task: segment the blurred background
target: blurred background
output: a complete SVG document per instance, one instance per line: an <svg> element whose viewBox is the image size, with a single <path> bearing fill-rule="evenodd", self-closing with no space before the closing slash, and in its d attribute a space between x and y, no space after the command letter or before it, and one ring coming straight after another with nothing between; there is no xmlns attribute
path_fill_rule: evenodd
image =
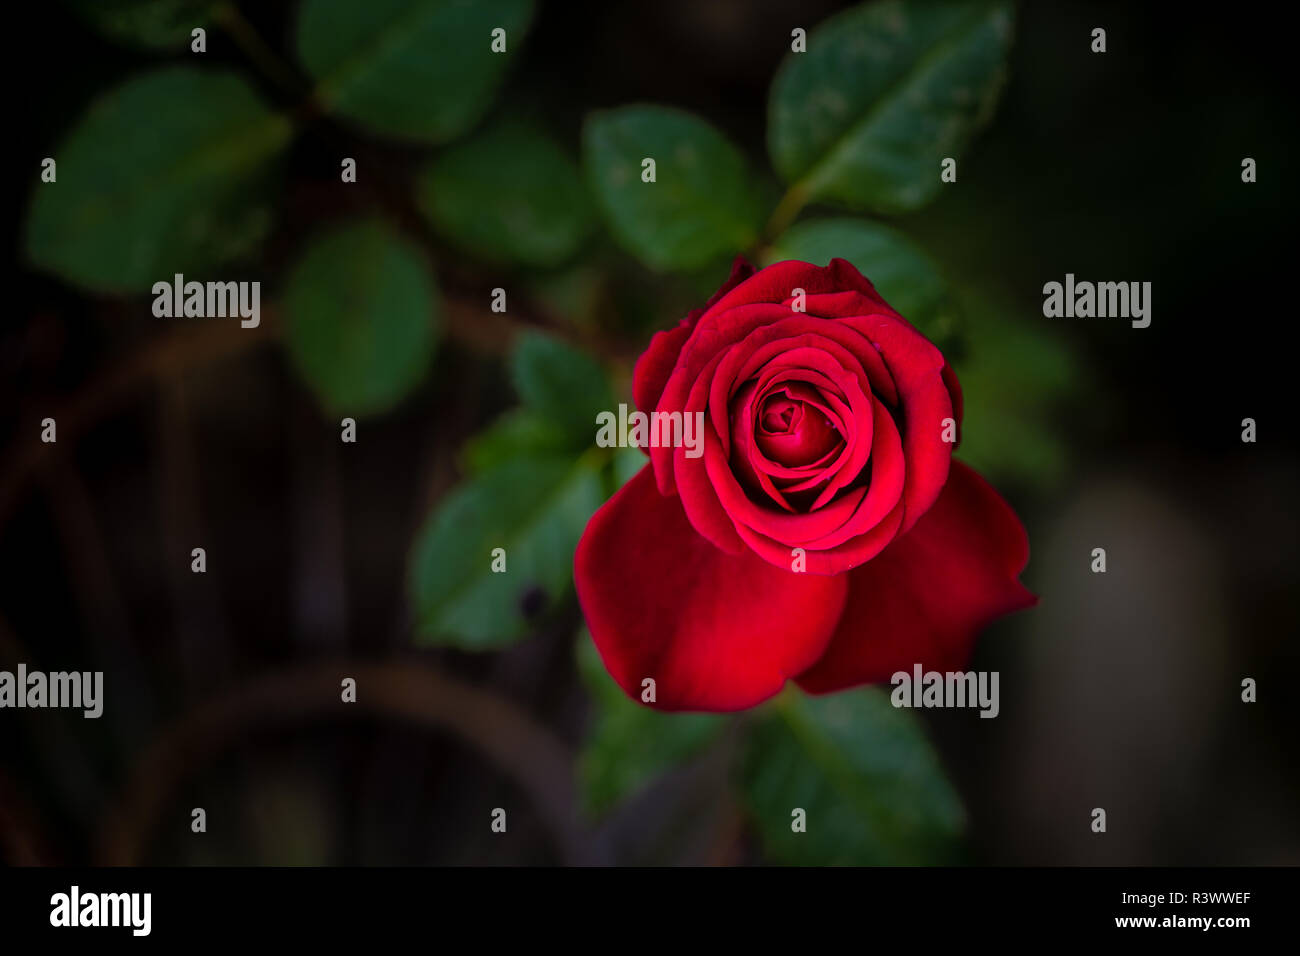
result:
<svg viewBox="0 0 1300 956"><path fill-rule="evenodd" d="M767 711L719 719L630 717L590 659L572 591L540 580L511 639L451 640L427 626L420 540L440 512L494 448L471 443L519 403L521 334L531 329L594 358L624 401L631 364L654 330L674 323L726 277L725 259L664 275L642 264L593 216L564 261L503 262L431 225L412 196L444 146L385 138L304 98L311 82L294 52L298 3L254 2L216 16L201 67L239 71L268 107L295 118L279 181L261 199L263 241L224 271L194 269L193 278L260 278L263 327L242 331L234 321L154 319L148 294L90 289L32 261L25 233L40 170L97 96L146 71L197 60L184 39L143 49L105 35L90 18L59 4L29 4L14 32L29 59L6 64L17 96L8 218L17 292L0 338L3 459L0 494L0 668L104 670L107 704L99 721L56 710L0 712L0 850L6 863L403 864L962 862L981 864L1300 864L1300 749L1290 679L1297 669L1297 457L1291 349L1295 126L1287 34L1247 8L1210 20L1135 4L1030 3L1018 7L1007 82L991 120L961 155L959 181L918 212L872 218L902 231L942 274L952 317L943 321L968 401L961 456L987 474L1025 520L1032 554L1024 579L1041 604L987 630L971 668L1001 672L1001 715L929 710L915 714L952 840L934 857L886 834L855 859L792 857L767 834L762 793L805 771L777 761ZM817 0L665 0L652 4L541 1L513 52L497 99L464 138L506 116L529 116L575 164L590 112L648 101L703 116L739 148L774 203L781 191L766 150L768 90L796 27L810 29L848 4ZM339 414L283 316L304 250L346 220L389 221L437 281L436 338L404 395L377 398L353 445L339 442ZM1081 279L1151 281L1152 324L1043 318L1041 286L1070 272ZM358 158L358 182L340 186L339 157ZM357 678L358 704L339 705L339 680ZM494 287L511 290L505 316L488 309ZM58 420L57 445L38 441L45 416ZM491 833L490 812L508 810L508 836ZM190 573L191 547L206 548L207 573ZM1107 549L1107 574L1089 571L1094 547ZM1088 50L1095 26L1107 29L1107 53ZM193 807L206 808L208 833L191 833ZM1240 181L1245 156L1258 160L1258 183ZM1257 419L1258 442L1241 442L1242 418ZM1107 809L1107 833L1090 831L1094 807ZM1258 681L1258 702L1240 700L1245 677ZM844 213L812 203L800 221Z"/></svg>

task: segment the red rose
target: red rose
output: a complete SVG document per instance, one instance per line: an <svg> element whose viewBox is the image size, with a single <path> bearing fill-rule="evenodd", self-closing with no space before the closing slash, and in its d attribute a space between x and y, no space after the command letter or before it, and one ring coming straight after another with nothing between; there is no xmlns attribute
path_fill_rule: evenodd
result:
<svg viewBox="0 0 1300 956"><path fill-rule="evenodd" d="M988 621L1037 601L1017 580L1029 557L1026 533L1012 510L975 471L950 459L963 409L958 382L939 350L889 306L852 264L836 258L825 268L790 260L758 270L740 261L714 298L671 330L656 334L635 368L634 399L642 412L704 414L703 448L652 447L649 463L592 517L576 550L575 585L594 640L608 671L628 694L639 699L645 678L655 679L655 707L668 710L738 710L777 694L789 677L814 694L888 679L896 671L961 669L968 659L975 635Z"/></svg>

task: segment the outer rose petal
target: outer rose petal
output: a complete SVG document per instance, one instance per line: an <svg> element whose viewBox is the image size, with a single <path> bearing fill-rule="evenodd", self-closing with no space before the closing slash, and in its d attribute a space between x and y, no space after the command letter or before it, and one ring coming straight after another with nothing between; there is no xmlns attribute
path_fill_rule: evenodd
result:
<svg viewBox="0 0 1300 956"><path fill-rule="evenodd" d="M725 294L755 273L756 269L741 257L737 257L733 264L730 276L702 308L693 310L673 329L657 332L652 338L646 350L637 361L634 371L633 396L636 407L647 414L655 410L682 347L689 337L700 317Z"/></svg>
<svg viewBox="0 0 1300 956"><path fill-rule="evenodd" d="M827 693L866 683L887 682L893 673L921 664L924 670L958 670L966 666L977 633L996 617L1034 605L1038 599L1016 580L1029 559L1026 533L1012 509L974 470L953 460L947 483L936 502L914 527L869 562L843 576L849 578L849 596L842 619L824 656L796 680L809 693Z"/></svg>
<svg viewBox="0 0 1300 956"><path fill-rule="evenodd" d="M730 711L752 707L780 691L787 678L804 671L822 655L844 607L848 578L795 573L775 567L752 554L728 555L700 536L687 520L678 498L659 495L651 467L645 466L591 518L575 556L575 586L594 640L608 671L629 696L639 700L644 678L656 680L656 709Z"/></svg>
<svg viewBox="0 0 1300 956"><path fill-rule="evenodd" d="M956 424L956 440L952 446L954 452L960 444L964 409L964 400L962 391L955 372L946 360L941 373L943 381L949 392L952 405L954 419Z"/></svg>
<svg viewBox="0 0 1300 956"><path fill-rule="evenodd" d="M825 268L797 260L786 260L772 264L754 274L753 281L747 281L712 303L719 311L747 304L766 302L784 302L790 299L795 288L802 288L808 295L855 290L869 296L893 314L870 282L854 267L844 259L833 259Z"/></svg>

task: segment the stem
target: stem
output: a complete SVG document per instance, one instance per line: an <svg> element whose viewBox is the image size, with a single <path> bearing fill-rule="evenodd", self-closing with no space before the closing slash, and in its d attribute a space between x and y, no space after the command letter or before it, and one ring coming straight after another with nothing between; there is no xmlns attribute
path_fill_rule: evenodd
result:
<svg viewBox="0 0 1300 956"><path fill-rule="evenodd" d="M304 85L295 71L286 64L265 42L233 2L224 0L214 8L213 20L222 27L240 49L265 76L295 98L303 96Z"/></svg>
<svg viewBox="0 0 1300 956"><path fill-rule="evenodd" d="M577 813L572 754L564 743L509 701L444 674L429 664L408 658L374 663L342 660L311 664L295 670L255 678L231 689L182 716L145 750L104 819L106 825L97 849L97 861L107 865L137 865L147 858L151 834L176 811L171 805L183 783L231 745L272 730L366 715L405 721L435 732L450 733L472 748L530 795L537 814L549 827L568 865L592 860L587 830ZM359 694L354 704L340 703L340 679L355 677Z"/></svg>
<svg viewBox="0 0 1300 956"><path fill-rule="evenodd" d="M34 809L22 795L22 791L0 771L0 860L10 866L33 866L48 865L53 862Z"/></svg>
<svg viewBox="0 0 1300 956"><path fill-rule="evenodd" d="M263 309L263 320L259 328L247 329L218 325L169 332L150 341L135 354L109 366L47 413L58 421L61 443L43 444L34 428L25 440L17 440L0 457L0 528L12 515L29 480L71 443L67 442L111 414L144 385L160 380L168 383L189 371L244 352L277 338L277 308L271 304ZM523 319L487 311L484 296L444 295L447 334L474 350L489 355L508 355L513 334L531 326L547 331L616 363L632 366L636 355L626 344L588 334L522 312Z"/></svg>
<svg viewBox="0 0 1300 956"><path fill-rule="evenodd" d="M773 710L777 713L788 723L798 719L796 699L800 692L791 683L770 701Z"/></svg>
<svg viewBox="0 0 1300 956"><path fill-rule="evenodd" d="M806 187L801 181L792 185L778 203L763 231L764 240L769 243L775 240L788 228L811 197Z"/></svg>
<svg viewBox="0 0 1300 956"><path fill-rule="evenodd" d="M5 465L0 474L0 526L8 519L28 479L63 448L67 447L66 441L116 410L124 398L142 386L158 379L166 379L270 341L274 334L268 322L253 329L232 328L221 325L204 325L196 329L170 332L151 341L134 354L107 367L49 413L58 423L62 442L48 444L40 442L35 429L29 429L27 439L15 441L13 450L5 456Z"/></svg>

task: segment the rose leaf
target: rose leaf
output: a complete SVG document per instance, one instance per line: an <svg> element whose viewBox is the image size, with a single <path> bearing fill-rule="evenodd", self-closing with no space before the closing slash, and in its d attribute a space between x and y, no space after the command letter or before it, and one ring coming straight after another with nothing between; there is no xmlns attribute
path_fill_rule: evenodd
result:
<svg viewBox="0 0 1300 956"><path fill-rule="evenodd" d="M639 105L592 113L583 128L583 164L602 215L618 243L652 269L661 272L690 269L746 250L756 239L763 215L762 195L739 150L707 122L689 113L665 107Z"/></svg>
<svg viewBox="0 0 1300 956"><path fill-rule="evenodd" d="M104 35L116 41L148 49L167 50L188 46L193 28L206 27L212 16L215 0L63 0L75 13Z"/></svg>
<svg viewBox="0 0 1300 956"><path fill-rule="evenodd" d="M417 386L428 371L440 325L440 308L436 284L419 250L378 220L366 220L341 226L313 240L290 272L284 294L286 337L292 363L326 408L333 412L359 417L387 411Z"/></svg>
<svg viewBox="0 0 1300 956"><path fill-rule="evenodd" d="M490 470L507 461L520 456L533 457L579 451L572 439L556 424L526 407L517 407L504 413L485 429L467 441L461 450L461 464L467 474L476 475Z"/></svg>
<svg viewBox="0 0 1300 956"><path fill-rule="evenodd" d="M917 720L907 711L894 708L886 692L872 688L815 698L789 689L760 719L751 734L741 768L743 790L770 862L796 865L913 865L952 862L964 824L964 812ZM803 832L796 832L797 810L803 810Z"/></svg>
<svg viewBox="0 0 1300 956"><path fill-rule="evenodd" d="M1018 482L1044 490L1058 486L1069 474L1071 446L1061 435L1060 421L1085 372L1077 351L1037 314L997 295L968 293L962 298L962 311L968 322L969 352L953 363L963 390L965 411L959 457L997 483Z"/></svg>
<svg viewBox="0 0 1300 956"><path fill-rule="evenodd" d="M37 184L26 223L25 250L33 265L89 290L112 293L144 292L160 279L170 281L175 273L196 273L253 252L271 225L268 201L274 181L275 160L289 142L290 121L270 111L244 79L232 73L171 66L132 78L96 99L52 152L56 180Z"/></svg>
<svg viewBox="0 0 1300 956"><path fill-rule="evenodd" d="M417 536L410 564L409 591L415 612L418 643L451 645L470 650L486 650L508 645L526 636L540 614L548 610L571 585L574 552L587 521L604 500L601 462L589 454L576 459L560 457L514 458L463 483L441 500Z"/></svg>
<svg viewBox="0 0 1300 956"><path fill-rule="evenodd" d="M809 199L835 201L857 208L893 213L914 210L934 198L941 186L941 162L946 158L958 158L973 134L991 115L1005 78L1013 18L1009 2L884 0L859 6L829 18L807 37L807 52L789 54L773 80L769 101L768 145L775 169Z"/></svg>
<svg viewBox="0 0 1300 956"><path fill-rule="evenodd" d="M305 0L298 19L296 42L299 60L318 84L316 98L328 111L381 135L427 143L443 143L468 130L488 109L512 56L519 50L533 14L531 0Z"/></svg>
<svg viewBox="0 0 1300 956"><path fill-rule="evenodd" d="M591 725L579 756L579 778L586 808L596 817L642 789L660 775L696 756L718 737L728 719L717 714L660 712L629 699L605 669L586 628L579 634L577 652L579 670L592 698Z"/></svg>
<svg viewBox="0 0 1300 956"><path fill-rule="evenodd" d="M597 432L596 416L603 411L617 412L616 402L607 377L599 363L584 353L548 335L531 330L520 338L511 356L510 371L515 388L525 406L540 418L554 425L566 435L575 449L593 446Z"/></svg>
<svg viewBox="0 0 1300 956"><path fill-rule="evenodd" d="M417 205L437 231L463 250L484 260L542 268L560 266L574 255L595 227L594 213L576 164L548 136L530 125L518 122L501 123L439 154L419 176L416 186Z"/></svg>

